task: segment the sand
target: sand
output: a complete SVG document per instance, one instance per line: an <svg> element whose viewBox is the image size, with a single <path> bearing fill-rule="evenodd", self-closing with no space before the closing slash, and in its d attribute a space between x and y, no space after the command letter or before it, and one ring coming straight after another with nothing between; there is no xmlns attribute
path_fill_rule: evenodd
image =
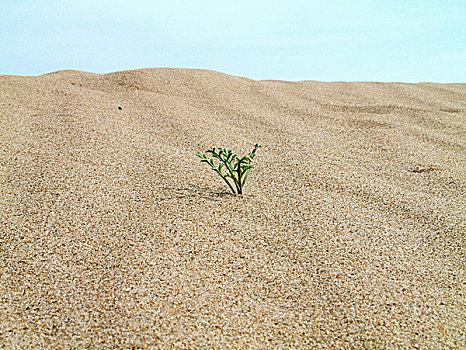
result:
<svg viewBox="0 0 466 350"><path fill-rule="evenodd" d="M0 249L0 347L13 348L307 348L466 348L466 104L466 84L431 84L255 81L210 71L174 69L146 69L102 75L75 71L62 71L37 77L0 76ZM261 143L243 196L232 196L224 182L194 154L214 146L231 148L241 155L250 151L256 142Z"/></svg>

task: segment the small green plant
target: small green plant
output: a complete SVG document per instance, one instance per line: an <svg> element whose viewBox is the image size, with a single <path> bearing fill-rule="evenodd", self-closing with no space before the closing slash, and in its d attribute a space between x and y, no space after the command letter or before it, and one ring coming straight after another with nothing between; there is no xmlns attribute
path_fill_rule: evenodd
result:
<svg viewBox="0 0 466 350"><path fill-rule="evenodd" d="M214 171L218 173L227 184L234 194L238 193L240 196L243 192L243 188L247 178L248 178L250 171L254 167L251 163L256 154L257 149L262 145L256 144L251 152L247 155L241 158L238 157L231 149L227 151L226 148L219 148L218 153L215 148L207 150L206 153L212 155L209 159L206 154L198 152L196 154L202 161L210 165ZM235 187L230 183L231 179Z"/></svg>

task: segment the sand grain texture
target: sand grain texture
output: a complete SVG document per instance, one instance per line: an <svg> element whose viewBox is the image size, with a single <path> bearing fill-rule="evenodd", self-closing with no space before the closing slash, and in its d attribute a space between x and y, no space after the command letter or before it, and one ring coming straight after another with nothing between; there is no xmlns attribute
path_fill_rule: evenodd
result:
<svg viewBox="0 0 466 350"><path fill-rule="evenodd" d="M466 84L411 84L254 81L209 71L173 69L147 69L102 75L75 71L63 71L36 77L0 76L0 244L0 346L10 348L38 347L67 348L149 347L154 348L466 348L465 210L466 196ZM229 146L243 155L257 142L262 143L242 198L229 195L223 181L194 155L213 146Z"/></svg>

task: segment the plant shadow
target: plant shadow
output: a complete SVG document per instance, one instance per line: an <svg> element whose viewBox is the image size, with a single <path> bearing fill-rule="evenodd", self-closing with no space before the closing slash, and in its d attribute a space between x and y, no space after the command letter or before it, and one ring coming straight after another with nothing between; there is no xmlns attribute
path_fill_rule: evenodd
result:
<svg viewBox="0 0 466 350"><path fill-rule="evenodd" d="M162 192L168 194L168 196L163 198L158 199L158 201L167 201L175 199L180 199L197 198L211 200L216 201L222 198L235 197L232 193L222 189L215 189L203 188L197 185L189 184L181 187L173 187L167 186L162 188Z"/></svg>

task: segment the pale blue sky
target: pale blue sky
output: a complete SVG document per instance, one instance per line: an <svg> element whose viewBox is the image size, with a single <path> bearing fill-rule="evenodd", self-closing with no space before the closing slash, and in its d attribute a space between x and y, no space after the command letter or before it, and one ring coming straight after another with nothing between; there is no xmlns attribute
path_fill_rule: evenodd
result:
<svg viewBox="0 0 466 350"><path fill-rule="evenodd" d="M230 0L136 0L132 1L108 0L0 0L0 74L37 75L64 69L74 69L102 73L140 68L165 67L202 68L255 79L345 81L466 82L466 0L375 0L369 1L315 0Z"/></svg>

